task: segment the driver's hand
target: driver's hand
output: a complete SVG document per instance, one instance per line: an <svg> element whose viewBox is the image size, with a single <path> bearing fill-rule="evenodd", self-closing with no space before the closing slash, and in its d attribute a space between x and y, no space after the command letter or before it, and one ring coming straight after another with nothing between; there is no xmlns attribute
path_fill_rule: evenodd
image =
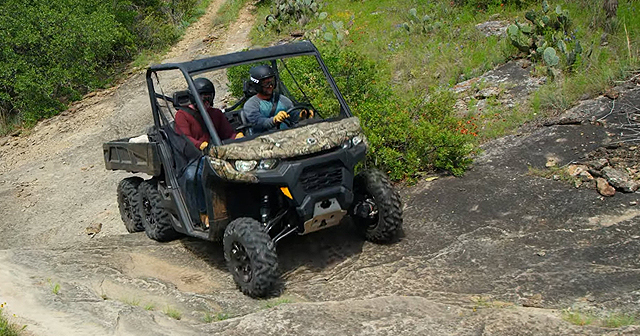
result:
<svg viewBox="0 0 640 336"><path fill-rule="evenodd" d="M314 117L314 111L310 109L308 110L305 109L300 112L300 119L309 119Z"/></svg>
<svg viewBox="0 0 640 336"><path fill-rule="evenodd" d="M281 123L282 122L286 119L289 118L289 114L284 111L280 111L273 117L273 121L277 123Z"/></svg>

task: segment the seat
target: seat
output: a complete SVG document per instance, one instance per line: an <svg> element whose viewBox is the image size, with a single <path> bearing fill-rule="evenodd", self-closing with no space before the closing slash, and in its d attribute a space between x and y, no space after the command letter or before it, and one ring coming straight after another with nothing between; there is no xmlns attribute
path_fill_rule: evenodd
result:
<svg viewBox="0 0 640 336"><path fill-rule="evenodd" d="M257 93L253 87L247 79L243 83L243 91L244 95L243 98L236 103L229 109L224 111L225 115L234 128L238 132L243 132L245 136L252 135L253 133L252 128L252 124L248 120L242 106L248 99Z"/></svg>
<svg viewBox="0 0 640 336"><path fill-rule="evenodd" d="M240 109L239 113L242 124L243 131L245 135L253 135L253 126L248 120L245 112L244 109Z"/></svg>

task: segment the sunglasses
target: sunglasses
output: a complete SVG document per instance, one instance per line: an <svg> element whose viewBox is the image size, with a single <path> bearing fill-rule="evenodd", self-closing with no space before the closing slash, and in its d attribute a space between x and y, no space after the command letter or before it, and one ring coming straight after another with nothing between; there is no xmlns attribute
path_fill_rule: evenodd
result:
<svg viewBox="0 0 640 336"><path fill-rule="evenodd" d="M276 82L273 81L269 82L261 84L262 87L264 88L275 87L275 83Z"/></svg>

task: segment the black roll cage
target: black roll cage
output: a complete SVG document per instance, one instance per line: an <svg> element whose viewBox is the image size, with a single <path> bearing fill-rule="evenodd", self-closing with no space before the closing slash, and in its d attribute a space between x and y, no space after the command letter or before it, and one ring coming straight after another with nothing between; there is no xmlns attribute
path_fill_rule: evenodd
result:
<svg viewBox="0 0 640 336"><path fill-rule="evenodd" d="M161 128L159 107L156 100L159 96L155 91L152 75L158 72L170 70L180 70L185 78L190 91L195 93L196 105L204 121L211 138L212 144L216 146L223 145L209 116L194 85L192 76L202 73L238 65L309 55L314 55L340 104L342 110L347 117L351 117L352 113L322 59L318 50L311 41L301 41L293 43L217 56L187 62L152 65L146 72L146 78L155 126Z"/></svg>

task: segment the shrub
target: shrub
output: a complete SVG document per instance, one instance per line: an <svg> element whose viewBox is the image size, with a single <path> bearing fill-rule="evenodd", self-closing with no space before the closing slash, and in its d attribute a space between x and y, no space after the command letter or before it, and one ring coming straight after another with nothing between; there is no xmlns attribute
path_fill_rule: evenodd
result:
<svg viewBox="0 0 640 336"><path fill-rule="evenodd" d="M68 102L80 99L83 94L106 85L113 70L116 66L130 60L142 49L160 49L176 41L200 0L119 0L109 1L89 0L31 1L5 0L0 3L0 12L6 13L0 16L0 39L4 42L0 46L0 123L16 120L30 125L40 119L49 117L66 108Z"/></svg>
<svg viewBox="0 0 640 336"><path fill-rule="evenodd" d="M439 169L445 170L460 176L470 163L469 154L473 151L470 142L471 135L462 134L456 131L456 120L453 115L454 96L446 91L433 94L431 99L426 101L419 98L412 100L407 97L396 96L390 88L384 65L375 62L360 53L341 47L335 43L328 42L319 44L323 57L337 84L354 113L359 118L371 145L370 153L367 163L383 168L394 180L409 177L420 171Z"/></svg>

